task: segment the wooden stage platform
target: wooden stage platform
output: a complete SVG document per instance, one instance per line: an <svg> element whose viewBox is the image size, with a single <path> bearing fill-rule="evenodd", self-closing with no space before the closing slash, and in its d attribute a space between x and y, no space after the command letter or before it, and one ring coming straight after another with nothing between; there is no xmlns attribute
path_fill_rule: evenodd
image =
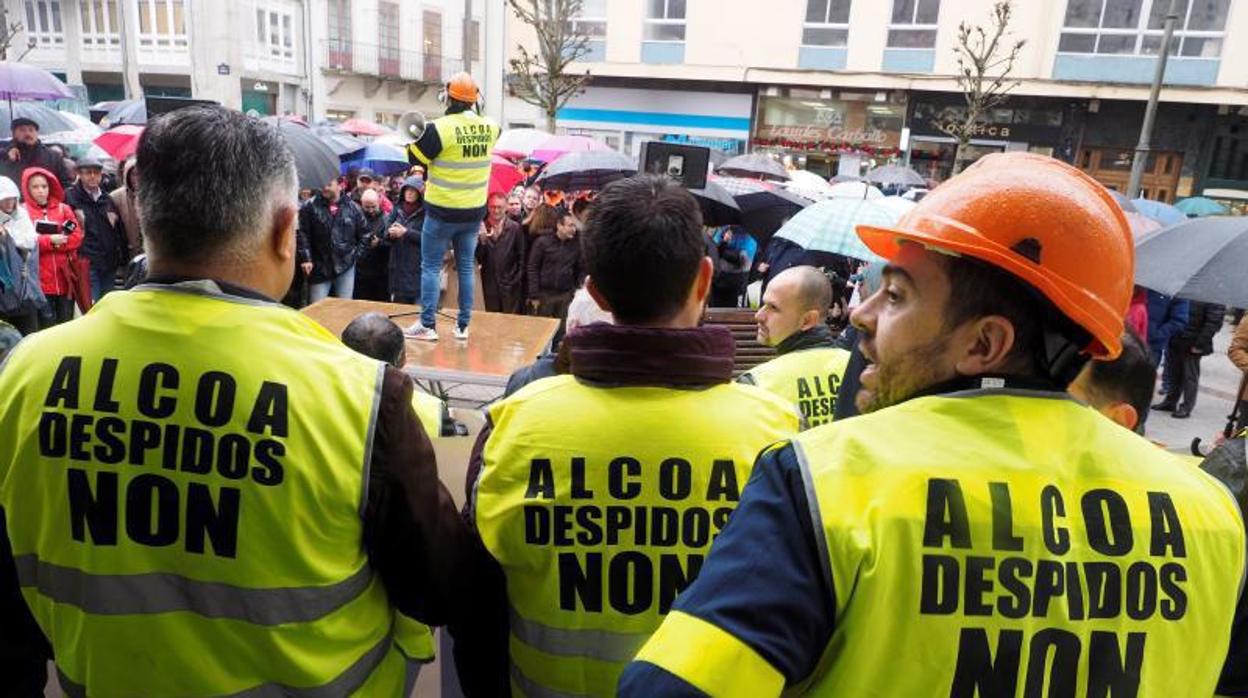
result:
<svg viewBox="0 0 1248 698"><path fill-rule="evenodd" d="M532 363L549 345L558 327L558 321L554 319L474 311L471 320L469 341L454 339L456 309L443 308L438 314L437 327L440 337L438 343L407 339L407 362L403 368L415 378L433 383L451 383L503 387L513 372ZM328 298L302 309L304 313L337 335L357 316L374 311L390 315L400 327L405 328L419 320L418 306Z"/></svg>

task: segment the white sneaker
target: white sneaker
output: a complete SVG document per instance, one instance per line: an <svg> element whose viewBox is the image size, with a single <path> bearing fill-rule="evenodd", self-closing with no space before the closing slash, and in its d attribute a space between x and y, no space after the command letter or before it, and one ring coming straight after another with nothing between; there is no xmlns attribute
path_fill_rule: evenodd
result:
<svg viewBox="0 0 1248 698"><path fill-rule="evenodd" d="M422 341L436 342L439 338L437 332L434 328L430 328L423 326L419 321L412 325L405 330L404 334L408 337Z"/></svg>
<svg viewBox="0 0 1248 698"><path fill-rule="evenodd" d="M469 332L467 327L461 328L457 326L454 332L454 336L457 340L461 340L466 341L469 337Z"/></svg>

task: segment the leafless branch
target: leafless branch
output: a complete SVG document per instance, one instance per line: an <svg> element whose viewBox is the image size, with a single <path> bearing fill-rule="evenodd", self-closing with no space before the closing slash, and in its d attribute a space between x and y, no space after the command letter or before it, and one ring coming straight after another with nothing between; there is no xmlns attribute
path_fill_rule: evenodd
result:
<svg viewBox="0 0 1248 698"><path fill-rule="evenodd" d="M936 128L959 141L955 158L954 175L964 167L963 155L969 142L981 126L981 119L985 112L1003 103L1010 93L1019 83L1008 78L1025 44L1023 39L1004 46L1012 11L1012 0L1000 0L994 4L988 27L978 25L973 27L964 22L959 25L955 50L958 69L956 79L963 92L966 109L961 118L940 123Z"/></svg>
<svg viewBox="0 0 1248 698"><path fill-rule="evenodd" d="M582 92L590 77L588 73L575 74L568 71L570 65L589 53L589 37L583 33L573 20L580 15L583 0L507 0L517 19L533 28L537 36L536 53L522 45L518 46L518 57L510 60L510 82L515 95L524 101L540 108L546 116L548 130L554 131L557 111L571 99Z"/></svg>

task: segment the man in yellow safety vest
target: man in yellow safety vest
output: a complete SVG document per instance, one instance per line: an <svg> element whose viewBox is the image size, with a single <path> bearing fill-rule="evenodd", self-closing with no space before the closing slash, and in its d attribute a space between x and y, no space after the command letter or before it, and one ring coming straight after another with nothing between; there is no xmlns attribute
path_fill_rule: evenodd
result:
<svg viewBox="0 0 1248 698"><path fill-rule="evenodd" d="M887 260L883 287L852 314L870 365L862 376L866 414L808 431L761 454L741 503L695 581L622 676L621 696L771 696L786 692L826 696L1174 696L1245 695L1245 532L1240 507L1221 483L1116 424L1063 391L1088 359L1117 357L1134 276L1132 235L1122 212L1106 190L1080 170L1033 153L991 154L936 189L892 228L860 226L857 232L870 249Z"/></svg>
<svg viewBox="0 0 1248 698"><path fill-rule="evenodd" d="M479 595L474 582L490 569L439 480L432 447L411 407L412 383L401 371L353 352L311 319L279 304L294 273L297 178L294 157L277 129L233 110L195 106L151 120L138 145L137 162L145 177L139 200L151 273L146 284L105 298L85 317L28 338L7 357L0 374L0 504L6 528L0 546L0 647L51 648L66 695L400 695L410 683L412 654L396 612L429 624L474 624ZM5 686L42 686L46 658L27 652L18 668L7 651L0 657ZM494 687L473 686L477 694L497 694Z"/></svg>
<svg viewBox="0 0 1248 698"><path fill-rule="evenodd" d="M825 273L812 266L796 266L781 272L768 285L756 316L758 342L776 349L778 356L750 370L739 378L740 382L757 385L796 405L809 427L832 422L850 352L838 346L825 320L833 299L833 288Z"/></svg>

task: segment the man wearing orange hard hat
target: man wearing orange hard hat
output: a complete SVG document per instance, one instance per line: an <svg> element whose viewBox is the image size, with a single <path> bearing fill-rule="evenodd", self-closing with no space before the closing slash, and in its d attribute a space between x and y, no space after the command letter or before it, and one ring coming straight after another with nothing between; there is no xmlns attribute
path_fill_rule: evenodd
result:
<svg viewBox="0 0 1248 698"><path fill-rule="evenodd" d="M437 341L436 314L441 289L440 273L447 248L453 248L458 279L458 314L454 337L459 340L467 340L474 290L475 248L480 225L485 216L493 147L499 135L499 127L491 120L476 112L480 91L469 73L462 72L453 76L445 86L446 114L427 125L418 139L409 146L409 159L428 168L424 204L426 214L421 236L421 319L405 331L409 336L426 341Z"/></svg>
<svg viewBox="0 0 1248 698"><path fill-rule="evenodd" d="M1085 174L1057 160L1024 152L990 155L935 190L892 228L858 227L860 238L886 261L882 287L851 316L871 365L863 374L858 402L865 415L813 429L762 452L736 510L701 570L621 678L621 696L767 696L784 692L829 696L1090 696L1247 695L1248 666L1244 633L1245 532L1240 507L1222 484L1070 397L1064 389L1087 361L1117 357L1132 286L1133 248L1129 224L1107 191Z"/></svg>

